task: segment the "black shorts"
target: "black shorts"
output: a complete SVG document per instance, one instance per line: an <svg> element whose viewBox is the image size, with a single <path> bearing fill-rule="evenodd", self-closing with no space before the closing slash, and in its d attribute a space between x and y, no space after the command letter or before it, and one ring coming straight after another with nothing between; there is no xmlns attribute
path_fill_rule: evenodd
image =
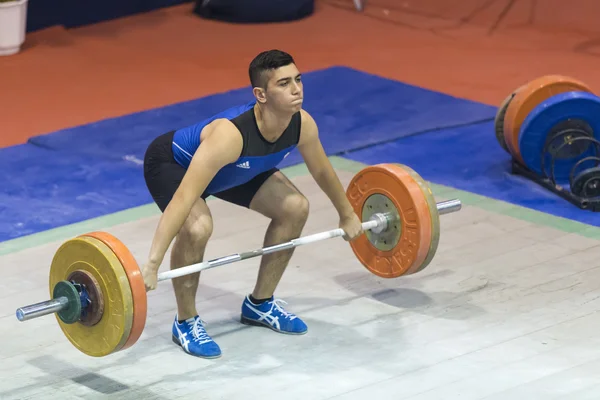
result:
<svg viewBox="0 0 600 400"><path fill-rule="evenodd" d="M187 170L176 162L172 150L172 142L175 131L171 131L158 137L151 143L146 151L144 158L144 176L149 192L161 211L164 211L178 188ZM205 192L201 196L204 200L211 195L231 203L247 208L258 190L267 179L279 169L274 168L258 175L246 183L221 192L209 194Z"/></svg>

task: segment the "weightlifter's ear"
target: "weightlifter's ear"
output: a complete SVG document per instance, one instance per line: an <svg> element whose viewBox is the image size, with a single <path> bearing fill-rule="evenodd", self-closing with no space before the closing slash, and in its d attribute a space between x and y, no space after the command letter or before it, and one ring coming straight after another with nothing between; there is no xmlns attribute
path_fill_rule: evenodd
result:
<svg viewBox="0 0 600 400"><path fill-rule="evenodd" d="M258 87L254 87L253 89L253 93L258 102L263 104L266 103L266 93L265 89Z"/></svg>

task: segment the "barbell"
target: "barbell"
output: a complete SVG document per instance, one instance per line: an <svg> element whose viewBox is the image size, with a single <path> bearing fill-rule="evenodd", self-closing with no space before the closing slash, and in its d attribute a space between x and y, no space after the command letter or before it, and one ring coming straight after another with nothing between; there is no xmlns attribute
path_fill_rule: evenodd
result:
<svg viewBox="0 0 600 400"><path fill-rule="evenodd" d="M74 237L62 243L54 255L50 266L49 281L51 299L19 308L15 312L20 322L55 313L58 324L69 341L78 349L89 356L102 357L128 348L137 342L145 326L147 314L147 295L141 271L134 257L125 244L108 232L96 231ZM436 203L430 188L420 175L408 166L399 164L380 164L366 167L352 177L345 194L362 222L364 234L349 242L356 257L371 273L383 278L394 278L419 272L428 266L437 251L440 234L439 215L459 211L462 206L458 199ZM282 243L255 250L230 255L160 273L157 281L167 280L247 259L345 235L341 227L328 231L304 236Z"/></svg>

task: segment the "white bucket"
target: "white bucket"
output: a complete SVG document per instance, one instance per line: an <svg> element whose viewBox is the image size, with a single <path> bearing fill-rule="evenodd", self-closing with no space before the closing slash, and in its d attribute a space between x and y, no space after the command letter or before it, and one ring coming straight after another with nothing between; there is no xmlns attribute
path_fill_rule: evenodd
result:
<svg viewBox="0 0 600 400"><path fill-rule="evenodd" d="M0 56L12 55L18 53L25 40L27 15L27 0L17 0L6 2L0 2Z"/></svg>

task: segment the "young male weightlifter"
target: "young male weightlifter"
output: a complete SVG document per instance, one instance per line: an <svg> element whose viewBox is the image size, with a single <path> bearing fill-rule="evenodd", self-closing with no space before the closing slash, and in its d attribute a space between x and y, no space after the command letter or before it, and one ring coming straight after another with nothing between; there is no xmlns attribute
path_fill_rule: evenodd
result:
<svg viewBox="0 0 600 400"><path fill-rule="evenodd" d="M297 147L316 182L329 198L339 214L339 227L343 229L347 240L352 240L362 233L361 222L348 201L341 183L323 150L315 121L302 107L303 87L301 76L291 55L278 50L270 50L259 54L250 64L249 73L255 101L231 108L197 124L161 135L150 144L144 158L144 173L147 186L154 200L163 213L157 227L147 261L141 270L148 290L156 289L158 269L171 242L176 239L171 254L171 269L201 262L213 227L210 210L204 200L210 195L263 214L271 220L264 238L265 247L300 237L308 216L309 202L276 166ZM244 298L241 308L241 321L246 324L266 326L278 332L300 334L307 332L307 326L300 318L282 308L281 301L272 296L293 253L291 249L262 256L256 284L252 293ZM177 312L172 329L173 340L188 353L197 356L211 358L220 356L221 350L206 332L196 309L195 302L199 273L172 279L177 303Z"/></svg>

